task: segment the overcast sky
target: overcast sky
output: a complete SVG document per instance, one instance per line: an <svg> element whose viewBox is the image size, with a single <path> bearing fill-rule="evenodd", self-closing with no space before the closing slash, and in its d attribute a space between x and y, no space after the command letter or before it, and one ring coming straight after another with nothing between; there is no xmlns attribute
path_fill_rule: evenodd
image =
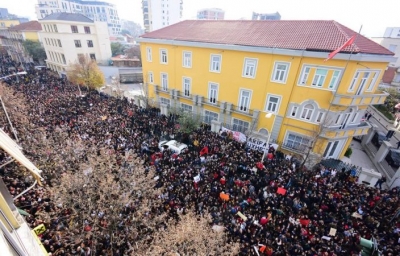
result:
<svg viewBox="0 0 400 256"><path fill-rule="evenodd" d="M203 8L220 8L225 10L225 19L238 19L243 18L250 19L253 11L270 13L278 11L284 20L314 20L318 19L331 20L335 20L356 31L363 25L362 34L369 36L382 36L386 27L400 27L400 0L183 0L183 19L194 19L196 16L196 11ZM141 0L104 0L116 4L120 18L131 20L143 25L141 9ZM0 0L0 7L8 8L10 13L28 17L36 20L35 7L39 0Z"/></svg>

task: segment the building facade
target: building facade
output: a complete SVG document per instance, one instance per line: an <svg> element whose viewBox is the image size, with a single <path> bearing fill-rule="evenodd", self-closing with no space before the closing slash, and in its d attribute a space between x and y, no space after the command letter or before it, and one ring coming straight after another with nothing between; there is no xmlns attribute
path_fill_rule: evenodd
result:
<svg viewBox="0 0 400 256"><path fill-rule="evenodd" d="M221 9L217 8L211 8L207 9L203 9L198 11L197 14L197 19L202 20L224 20L225 11Z"/></svg>
<svg viewBox="0 0 400 256"><path fill-rule="evenodd" d="M272 140L279 144L283 151L294 154L303 154L309 149L316 155L325 157L338 158L342 157L349 146L353 136L366 134L370 127L368 123L362 122L367 106L373 104L382 104L387 96L384 92L377 91L378 84L388 63L394 59L392 53L383 47L364 37L359 34L354 47L347 47L333 59L325 62L329 52L338 48L352 36L355 32L334 21L201 21L182 21L174 26L142 35L139 39L141 50L144 81L151 102L162 107L164 114L168 108L181 108L202 116L204 122L212 124L217 122L223 126L248 135L255 134L266 136L270 134ZM271 113L272 118L266 118L267 113ZM351 59L347 62L352 51Z"/></svg>
<svg viewBox="0 0 400 256"><path fill-rule="evenodd" d="M385 83L395 86L399 87L400 85L400 31L400 27L387 27L383 37L373 37L372 40L378 43L386 48L390 51L394 53L397 60L390 62L388 68L385 73L385 77L390 78L388 79L392 81L382 81Z"/></svg>
<svg viewBox="0 0 400 256"><path fill-rule="evenodd" d="M54 13L47 16L43 19L39 21L43 29L40 33L47 56L47 66L61 75L65 75L69 65L76 63L81 55L86 56L96 60L97 63L107 64L111 57L111 45L106 22L96 22L80 14L66 13Z"/></svg>
<svg viewBox="0 0 400 256"><path fill-rule="evenodd" d="M20 62L31 62L33 61L31 57L25 50L23 45L23 41L28 40L36 41L41 42L39 35L39 33L41 30L41 24L37 21L30 21L28 22L22 23L18 25L8 28L4 41L9 55L11 56L13 60Z"/></svg>
<svg viewBox="0 0 400 256"><path fill-rule="evenodd" d="M281 18L281 14L280 16L279 12L273 13L259 13L253 12L252 16L252 20L280 20Z"/></svg>
<svg viewBox="0 0 400 256"><path fill-rule="evenodd" d="M144 22L145 32L148 32L160 29L167 26L174 24L180 21L182 17L183 4L183 0L142 0L142 6L143 16Z"/></svg>
<svg viewBox="0 0 400 256"><path fill-rule="evenodd" d="M61 12L74 13L81 14L95 21L106 22L108 26L109 33L113 35L119 34L121 31L121 26L120 21L117 10L115 5L104 1L96 1L74 0L38 0L38 3L35 8L36 10L37 19L42 19L51 14Z"/></svg>

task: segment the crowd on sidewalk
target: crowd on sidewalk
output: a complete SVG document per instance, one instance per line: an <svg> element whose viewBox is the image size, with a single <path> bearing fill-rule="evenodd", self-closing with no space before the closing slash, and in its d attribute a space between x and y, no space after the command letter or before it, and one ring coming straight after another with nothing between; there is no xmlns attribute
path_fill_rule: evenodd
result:
<svg viewBox="0 0 400 256"><path fill-rule="evenodd" d="M40 71L31 68L25 76L16 81L15 77L7 79L6 83L17 93L22 93L29 101L29 112L26 113L32 128L21 127L22 123L15 123L22 145L26 145L36 129L43 129L50 133L56 130L62 130L71 138L78 139L88 146L107 147L114 150L116 157L128 150L135 150L145 161L146 166L152 165L156 170L157 187L162 190L160 196L164 204L153 206L173 217L192 209L200 214L207 212L213 216L213 225L223 226L230 240L240 242L240 255L358 255L361 250L360 238L370 239L374 237L378 242L383 255L397 255L400 250L400 220L398 215L400 204L397 190L381 190L357 184L351 173L343 170L327 169L321 166L312 170L303 169L271 148L269 156L261 163L262 152L253 151L230 137L211 132L206 124L191 134L180 134L173 117L161 115L158 108L142 109L130 101L102 95L93 90L85 91L85 97L78 97L77 87L68 83L44 70ZM46 249L54 255L111 255L109 241L105 236L103 245L92 246L90 237L82 241L70 241L69 232L88 232L84 230L69 230L69 210L52 202L51 193L52 179L57 179L64 171L75 168L72 160L63 162L43 169L47 186L35 188L15 201L16 206L28 212L27 222L32 228L44 223L47 230L40 238ZM0 174L13 197L32 184L31 180L13 169L18 165L3 167ZM175 138L188 145L189 149L179 154L169 150L159 152L158 145L161 137ZM17 65L10 58L3 56L0 60L0 77L11 74L7 67ZM34 162L40 158L35 149L23 147L25 154ZM121 245L112 255L124 255L125 246ZM9 126L4 122L0 126L12 136ZM43 213L53 213L50 221L43 218ZM0 160L5 163L7 156L1 155Z"/></svg>

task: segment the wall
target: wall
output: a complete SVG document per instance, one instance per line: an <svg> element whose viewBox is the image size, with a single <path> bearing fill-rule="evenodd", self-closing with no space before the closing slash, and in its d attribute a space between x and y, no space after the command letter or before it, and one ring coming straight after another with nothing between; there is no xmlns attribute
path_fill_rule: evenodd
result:
<svg viewBox="0 0 400 256"><path fill-rule="evenodd" d="M389 46L392 45L397 45L396 50L393 52L395 53L395 57L397 57L397 61L393 62L390 63L390 66L399 67L400 67L400 37L396 38L382 37L376 37L374 38L370 38L374 41L380 44L386 48L389 49Z"/></svg>

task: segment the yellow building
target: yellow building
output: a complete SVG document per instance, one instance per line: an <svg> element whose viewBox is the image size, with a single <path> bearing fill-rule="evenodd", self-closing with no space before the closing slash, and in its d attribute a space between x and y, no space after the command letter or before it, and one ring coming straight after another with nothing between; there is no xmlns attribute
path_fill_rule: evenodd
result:
<svg viewBox="0 0 400 256"><path fill-rule="evenodd" d="M368 105L383 103L388 94L377 90L378 84L388 63L393 60L393 53L361 35L357 35L354 44L345 48L332 59L324 62L329 53L340 47L351 37L357 33L334 21L254 21L197 20L182 22L141 36L139 40L141 49L144 80L150 100L163 107L177 107L202 115L206 123L220 124L229 129L242 132L249 137L263 137L265 141L270 133L271 141L277 143L285 153L305 155L311 148L313 155L334 158L342 158L353 137L366 134L370 126L362 120Z"/></svg>
<svg viewBox="0 0 400 256"><path fill-rule="evenodd" d="M7 48L9 54L15 61L24 62L31 62L32 60L28 54L25 50L22 44L23 41L28 40L36 41L40 41L39 33L42 29L40 23L37 21L31 21L19 24L9 27L3 36L3 43Z"/></svg>

